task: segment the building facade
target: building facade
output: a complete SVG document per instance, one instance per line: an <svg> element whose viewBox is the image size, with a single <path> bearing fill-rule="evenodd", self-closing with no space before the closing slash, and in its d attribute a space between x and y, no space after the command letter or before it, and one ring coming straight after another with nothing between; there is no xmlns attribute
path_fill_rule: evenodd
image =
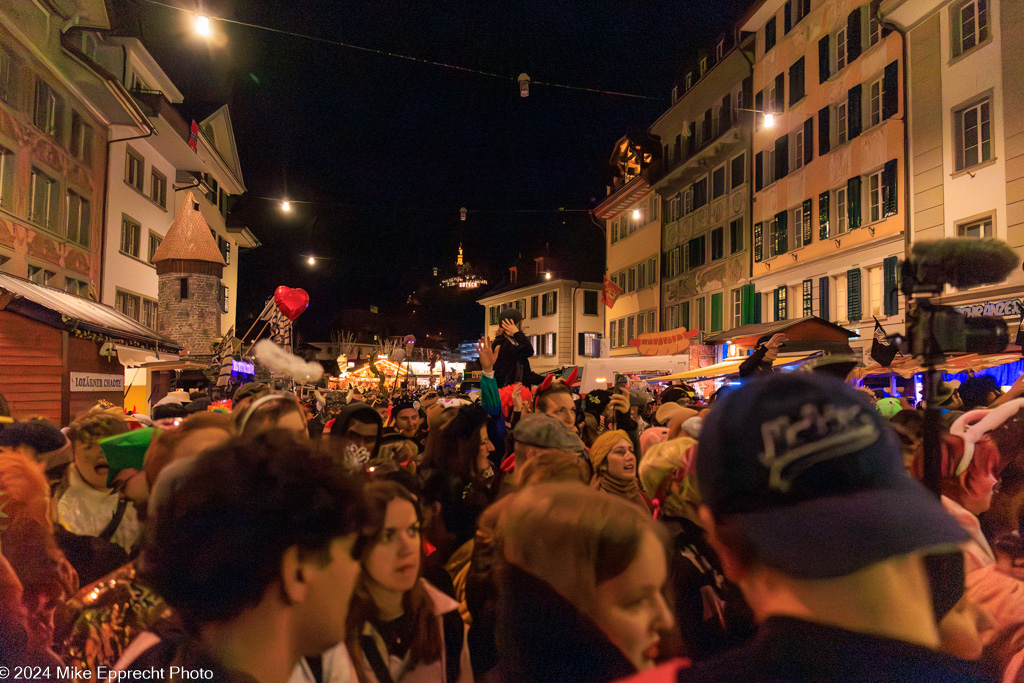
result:
<svg viewBox="0 0 1024 683"><path fill-rule="evenodd" d="M763 322L815 315L858 332L850 346L868 356L875 318L891 333L903 331L903 306L898 287L899 262L905 253L908 227L905 188L904 140L907 118L903 105L902 48L899 34L884 27L870 4L857 0L762 0L751 7L738 28L754 35L754 182L752 279Z"/></svg>
<svg viewBox="0 0 1024 683"><path fill-rule="evenodd" d="M493 338L497 330L499 311L509 307L516 308L523 316L521 330L529 339L535 354L530 360L532 371L541 373L572 365L582 365L590 358L596 356L604 325L603 306L600 302L601 284L562 279L548 279L542 274L538 282L493 294L477 301L484 307L484 330Z"/></svg>
<svg viewBox="0 0 1024 683"><path fill-rule="evenodd" d="M101 283L102 217L105 197L108 127L116 123L131 126L143 125L140 111L124 99L124 91L109 87L83 63L83 31L108 27L104 2L78 1L59 5L21 0L11 0L0 5L0 271L95 299Z"/></svg>
<svg viewBox="0 0 1024 683"><path fill-rule="evenodd" d="M751 184L752 161L750 151L752 118L751 107L752 78L750 58L741 51L753 48L750 37L739 47L731 36L723 36L709 52L698 54L697 68L686 75L673 91L673 105L650 128L651 135L659 139L663 147L652 187L661 204L661 330L685 329L716 333L756 321L750 278Z"/></svg>
<svg viewBox="0 0 1024 683"><path fill-rule="evenodd" d="M993 237L1004 241L1024 256L1024 68L1020 56L1024 43L1024 8L1020 3L979 0L930 0L922 2L887 0L881 5L881 16L905 32L909 57L908 69L910 124L910 199L914 241L956 237L971 238ZM1018 268L1002 283L957 291L947 286L941 302L964 309L969 315L996 314L1012 324L1021 319L1024 273Z"/></svg>
<svg viewBox="0 0 1024 683"><path fill-rule="evenodd" d="M661 229L661 200L651 187L651 177L655 170L653 164L661 153L659 142L647 135L633 140L628 135L616 143L610 162L614 177L607 196L593 211L594 217L604 223L606 251L606 276L623 291L605 312L606 324L605 337L609 340L610 356L639 355L638 349L628 343L640 335L659 330Z"/></svg>

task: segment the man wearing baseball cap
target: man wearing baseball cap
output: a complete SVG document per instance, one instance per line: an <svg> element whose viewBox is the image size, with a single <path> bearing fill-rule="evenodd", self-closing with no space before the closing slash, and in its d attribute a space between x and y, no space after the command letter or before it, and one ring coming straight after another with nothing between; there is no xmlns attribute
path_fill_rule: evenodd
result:
<svg viewBox="0 0 1024 683"><path fill-rule="evenodd" d="M852 388L833 378L806 373L765 376L740 388L715 405L703 425L695 464L702 501L698 514L727 576L740 587L760 626L751 643L678 672L678 681L981 681L967 663L937 652L940 642L924 555L950 550L966 536L933 495L906 474L895 435L880 414Z"/></svg>

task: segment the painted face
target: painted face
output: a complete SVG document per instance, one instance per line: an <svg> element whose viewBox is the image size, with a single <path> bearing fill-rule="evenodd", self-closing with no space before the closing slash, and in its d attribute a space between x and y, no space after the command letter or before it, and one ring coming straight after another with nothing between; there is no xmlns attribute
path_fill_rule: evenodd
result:
<svg viewBox="0 0 1024 683"><path fill-rule="evenodd" d="M598 626L614 645L620 649L638 670L652 666L660 640L659 632L671 627L675 621L661 591L667 579L667 567L664 550L654 534L645 531L637 556L622 574L605 581L596 587L594 610L594 619Z"/></svg>
<svg viewBox="0 0 1024 683"><path fill-rule="evenodd" d="M109 468L105 457L97 440L90 444L80 441L74 441L72 445L75 465L85 482L95 489L107 490L106 481Z"/></svg>
<svg viewBox="0 0 1024 683"><path fill-rule="evenodd" d="M399 412L395 419L395 426L397 431L403 435L409 437L415 436L421 422L421 418L418 410L411 408L405 408Z"/></svg>
<svg viewBox="0 0 1024 683"><path fill-rule="evenodd" d="M612 449L607 458L607 471L610 476L620 479L633 479L636 475L636 460L632 443L625 439L621 439Z"/></svg>
<svg viewBox="0 0 1024 683"><path fill-rule="evenodd" d="M476 468L478 472L485 472L491 465L488 455L496 449L488 437L486 426L482 426L480 430L481 442L478 450L478 454L476 464Z"/></svg>
<svg viewBox="0 0 1024 683"><path fill-rule="evenodd" d="M322 652L344 639L346 622L352 594L361 570L360 564L352 555L356 534L351 534L333 539L329 550L330 561L322 567L310 562L309 590L303 611L308 615L307 634L301 641L308 649L304 654L308 656Z"/></svg>
<svg viewBox="0 0 1024 683"><path fill-rule="evenodd" d="M370 453L376 444L378 429L377 425L370 423L361 422L357 420L352 420L349 425L345 433L340 438L343 450L347 451L352 448L363 448Z"/></svg>
<svg viewBox="0 0 1024 683"><path fill-rule="evenodd" d="M545 413L555 417L563 422L571 429L575 427L575 405L570 395L563 393L557 393L552 395L548 398Z"/></svg>
<svg viewBox="0 0 1024 683"><path fill-rule="evenodd" d="M984 643L984 635L995 628L996 624L991 614L984 608L965 595L938 624L940 639L939 649L960 659L972 661L981 658Z"/></svg>
<svg viewBox="0 0 1024 683"><path fill-rule="evenodd" d="M413 505L408 500L396 499L389 503L386 510L383 528L376 542L365 558L363 565L371 591L376 590L400 594L404 594L414 586L419 577L421 552L421 534L420 523Z"/></svg>

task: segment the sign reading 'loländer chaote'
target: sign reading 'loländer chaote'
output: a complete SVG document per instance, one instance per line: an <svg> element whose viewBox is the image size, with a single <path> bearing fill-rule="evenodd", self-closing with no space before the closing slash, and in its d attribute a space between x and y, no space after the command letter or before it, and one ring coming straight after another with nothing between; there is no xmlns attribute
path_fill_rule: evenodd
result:
<svg viewBox="0 0 1024 683"><path fill-rule="evenodd" d="M123 391L124 381L124 375L86 373L70 373L70 392L93 392L116 391Z"/></svg>

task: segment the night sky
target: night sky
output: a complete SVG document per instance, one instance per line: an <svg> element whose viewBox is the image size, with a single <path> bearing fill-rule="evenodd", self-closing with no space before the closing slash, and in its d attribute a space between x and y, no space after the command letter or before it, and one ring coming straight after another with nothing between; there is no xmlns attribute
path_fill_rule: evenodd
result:
<svg viewBox="0 0 1024 683"><path fill-rule="evenodd" d="M180 109L186 119L202 119L226 102L230 107L247 193L240 198L229 221L249 226L264 245L241 256L238 323L245 326L278 284L304 288L310 293L311 307L296 323L308 339L325 339L344 309L378 306L382 315L395 311L420 284L430 281L434 265L451 272L460 241L474 267L499 280L519 256L531 257L548 242L554 254L574 254L567 275L600 277L604 257L602 235L585 212L561 212L557 209L590 209L604 197L612 144L630 130L647 127L670 106L670 88L747 6L746 0L699 1L655 0L568 2L525 0L480 3L427 0L202 0L210 15L499 74L504 80L215 21L216 38L208 42L193 34L191 15L139 0L120 0L114 21L120 32L138 36L186 98ZM658 99L637 99L533 84L528 98L520 98L514 78L522 71L539 81L645 95ZM284 197L312 202L284 215L276 204L255 197ZM330 258L311 270L300 256L309 254ZM458 221L462 205L470 210L467 222ZM168 0L182 7L195 8L191 2Z"/></svg>

